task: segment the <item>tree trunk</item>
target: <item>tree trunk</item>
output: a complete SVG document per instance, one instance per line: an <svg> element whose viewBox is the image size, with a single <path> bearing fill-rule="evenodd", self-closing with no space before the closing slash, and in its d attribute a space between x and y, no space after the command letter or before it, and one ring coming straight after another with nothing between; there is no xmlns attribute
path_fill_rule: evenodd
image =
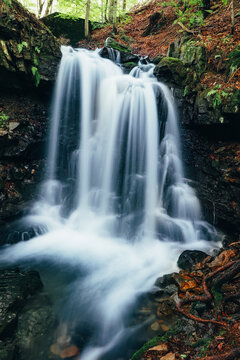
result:
<svg viewBox="0 0 240 360"><path fill-rule="evenodd" d="M86 37L89 41L90 37L89 25L89 21L90 5L90 1L92 0L87 0L86 12L85 19L85 39Z"/></svg>
<svg viewBox="0 0 240 360"><path fill-rule="evenodd" d="M123 8L122 8L124 12L126 9L126 0L123 0Z"/></svg>
<svg viewBox="0 0 240 360"><path fill-rule="evenodd" d="M113 0L113 22L112 20L113 26L113 33L116 34L117 34L116 19L117 21L117 0Z"/></svg>
<svg viewBox="0 0 240 360"><path fill-rule="evenodd" d="M107 14L108 4L108 0L106 0L105 4L104 17L104 18L107 23L108 19Z"/></svg>
<svg viewBox="0 0 240 360"><path fill-rule="evenodd" d="M50 9L53 3L53 0L48 0L46 9L44 15L45 16L46 16L50 13Z"/></svg>
<svg viewBox="0 0 240 360"><path fill-rule="evenodd" d="M43 8L45 1L46 0L37 0L38 8L38 15L37 13L38 17L39 18L40 18L42 14Z"/></svg>
<svg viewBox="0 0 240 360"><path fill-rule="evenodd" d="M234 0L232 0L231 9L231 33L233 36L234 32L235 19L234 8Z"/></svg>
<svg viewBox="0 0 240 360"><path fill-rule="evenodd" d="M109 0L109 5L108 18L109 22L113 24L114 18L114 0Z"/></svg>

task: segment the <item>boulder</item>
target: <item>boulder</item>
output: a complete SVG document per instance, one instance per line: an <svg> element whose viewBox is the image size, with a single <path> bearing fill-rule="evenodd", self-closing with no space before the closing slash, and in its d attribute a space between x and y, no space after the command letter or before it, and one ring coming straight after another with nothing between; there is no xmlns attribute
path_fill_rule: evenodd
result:
<svg viewBox="0 0 240 360"><path fill-rule="evenodd" d="M187 270L191 270L195 264L204 260L208 255L205 253L201 251L197 250L185 250L179 257L177 263L177 264L180 269Z"/></svg>
<svg viewBox="0 0 240 360"><path fill-rule="evenodd" d="M69 16L59 12L55 12L40 19L51 31L56 37L63 37L69 40L69 43L74 47L80 40L84 39L84 33L85 19L74 17ZM92 26L89 20L89 26L91 32Z"/></svg>
<svg viewBox="0 0 240 360"><path fill-rule="evenodd" d="M186 66L184 64L182 60L176 58L168 57L164 57L155 68L154 70L154 74L157 78L159 81L163 81L168 83L169 84L174 84L174 85L182 88L186 80L187 74Z"/></svg>
<svg viewBox="0 0 240 360"><path fill-rule="evenodd" d="M0 343L0 358L4 360L13 360L17 358L19 360L36 360L34 359L45 360L48 356L49 348L47 343L51 344L54 330L55 319L51 304L46 296L42 294L41 290L43 286L39 274L35 271L21 271L17 268L0 270L0 286L1 290L0 301L0 337L2 341Z"/></svg>

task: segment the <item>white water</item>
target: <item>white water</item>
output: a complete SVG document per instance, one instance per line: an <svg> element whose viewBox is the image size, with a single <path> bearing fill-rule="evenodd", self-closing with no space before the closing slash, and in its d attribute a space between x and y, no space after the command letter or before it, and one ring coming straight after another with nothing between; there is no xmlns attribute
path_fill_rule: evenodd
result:
<svg viewBox="0 0 240 360"><path fill-rule="evenodd" d="M69 317L78 319L85 316L95 330L92 338L80 356L80 360L97 360L113 348L126 334L125 320L138 296L149 290L158 276L176 270L176 259L183 249L206 249L209 245L203 240L211 240L214 236L213 228L202 220L199 202L184 178L182 164L176 112L171 91L164 85L157 82L153 75L153 66L149 64L133 69L130 75L123 75L121 68L109 60L103 59L95 52L64 48L54 96L49 147L47 179L42 188L42 199L37 203L27 221L34 224L44 224L49 231L31 240L7 247L0 257L2 261L15 263L29 261L36 263L47 262L73 272L76 278L67 289L70 296L64 311L69 311Z"/></svg>

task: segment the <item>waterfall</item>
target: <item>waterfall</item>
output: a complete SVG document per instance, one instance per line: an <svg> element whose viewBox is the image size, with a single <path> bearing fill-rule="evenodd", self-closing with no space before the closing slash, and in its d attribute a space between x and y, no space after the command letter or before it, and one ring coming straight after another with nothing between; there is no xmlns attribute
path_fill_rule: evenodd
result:
<svg viewBox="0 0 240 360"><path fill-rule="evenodd" d="M150 289L157 277L176 268L176 257L184 248L207 248L206 240L214 240L215 230L202 219L199 201L184 176L181 154L177 115L171 91L154 77L152 64L140 64L128 75L124 75L121 67L108 59L101 58L98 52L62 47L62 57L54 94L49 142L46 180L42 186L41 199L37 202L28 218L28 222L43 224L47 231L26 242L21 242L5 249L1 256L1 261L14 262L48 263L60 271L73 274L63 296L62 317L69 322L78 319L90 323L94 330L80 357L81 360L92 360L103 359L132 329L126 326L126 319L138 296ZM118 64L120 56L114 51L111 56Z"/></svg>

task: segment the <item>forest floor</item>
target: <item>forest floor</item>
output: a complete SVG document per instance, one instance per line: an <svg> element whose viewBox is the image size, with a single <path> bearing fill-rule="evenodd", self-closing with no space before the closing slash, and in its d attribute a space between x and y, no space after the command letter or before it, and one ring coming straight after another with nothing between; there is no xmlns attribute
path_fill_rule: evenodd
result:
<svg viewBox="0 0 240 360"><path fill-rule="evenodd" d="M128 46L132 52L145 56L149 56L151 59L159 55L166 56L170 44L183 35L183 30L179 23L174 23L177 18L176 13L176 8L172 6L162 6L157 0L153 0L146 5L133 9L117 25L117 34L113 33L112 26L107 25L100 29L94 30L90 41L82 40L79 45L94 49L97 47L102 47L107 37L114 37L116 41ZM226 80L224 68L224 64L228 58L229 53L240 44L240 2L235 0L235 19L234 34L231 36L231 5L224 6L220 0L216 0L212 8L212 13L208 15L203 24L197 25L190 29L186 26L189 34L201 45L205 48L207 57L208 67L213 71L208 71L202 80L209 88L219 83L224 88L232 86L240 90L240 68L232 74L230 78Z"/></svg>

